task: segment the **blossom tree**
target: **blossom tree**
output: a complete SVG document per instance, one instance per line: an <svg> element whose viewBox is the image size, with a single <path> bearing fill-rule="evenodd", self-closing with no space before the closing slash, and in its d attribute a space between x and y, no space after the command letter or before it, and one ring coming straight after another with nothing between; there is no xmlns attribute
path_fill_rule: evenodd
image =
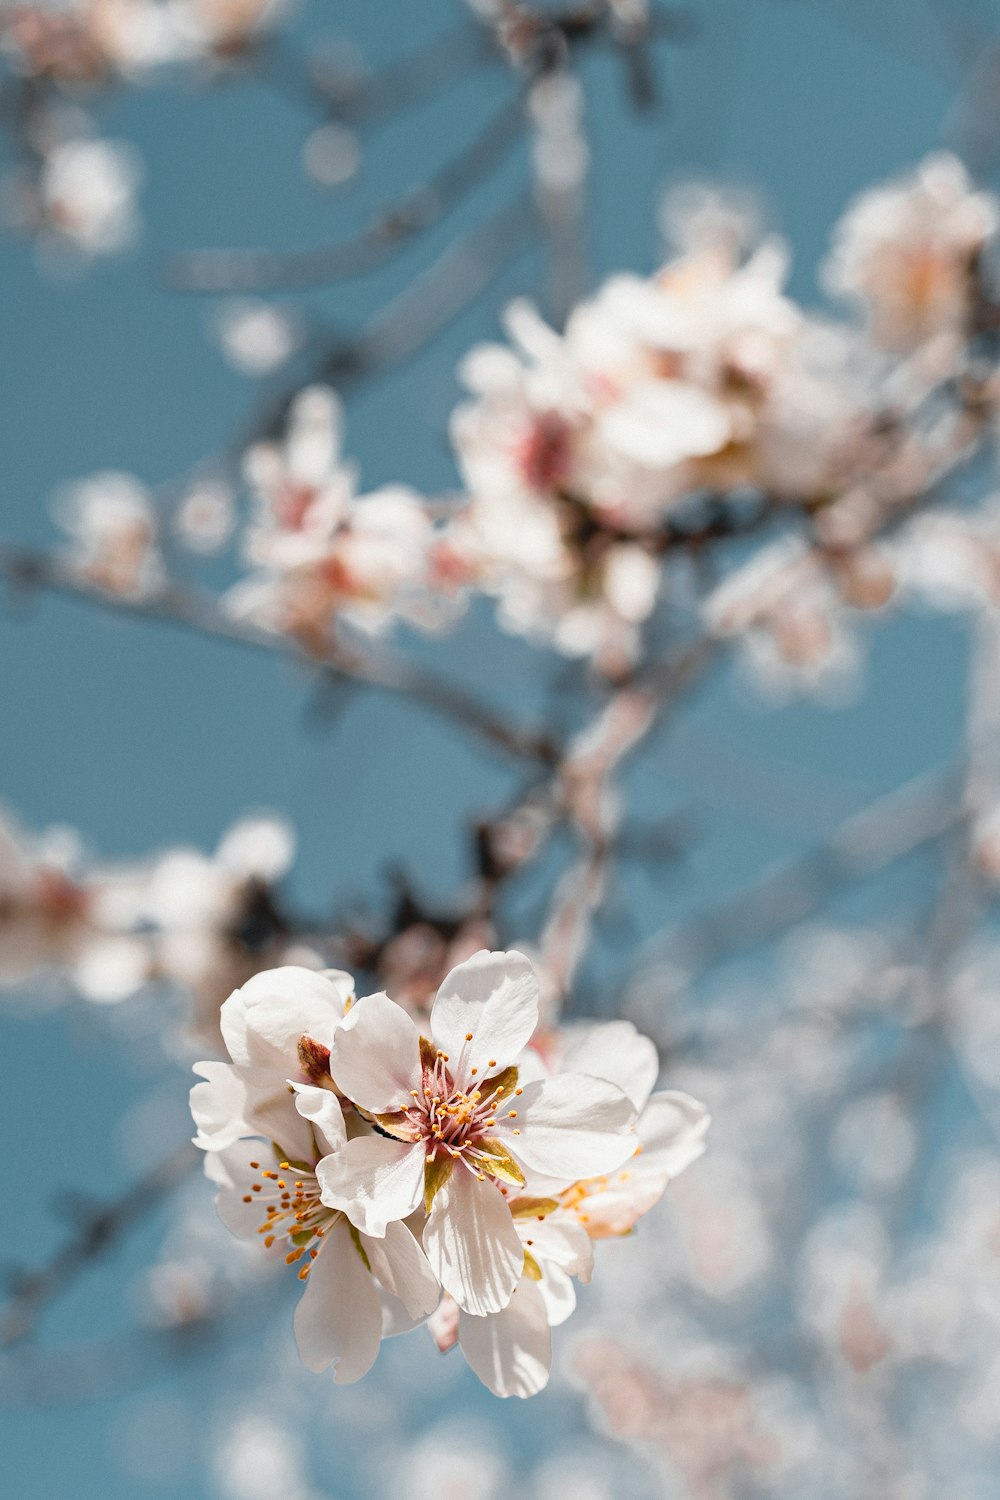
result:
<svg viewBox="0 0 1000 1500"><path fill-rule="evenodd" d="M200 323L238 392L236 418L196 399L172 477L149 472L114 431L91 473L61 474L44 523L3 525L0 577L20 619L3 624L13 655L50 619L108 617L117 666L168 627L259 674L250 729L225 722L204 756L240 789L242 758L284 734L288 682L307 705L298 725L336 756L302 808L284 750L269 767L268 809L236 795L199 837L175 811L99 857L100 830L67 826L60 798L0 815L0 976L10 1037L60 1027L32 1056L29 1117L74 1115L37 1109L82 1070L70 1017L116 1075L122 1057L146 1091L118 1129L135 1174L114 1192L26 1155L71 1222L32 1227L31 1258L10 1276L0 1335L0 1392L11 1402L110 1397L165 1368L178 1380L204 1493L223 1500L381 1493L673 1497L692 1500L988 1495L997 1468L999 1085L995 892L1000 874L1000 531L994 474L1000 389L1000 211L993 97L998 37L979 16L921 1L919 26L838 3L834 21L783 17L766 0L684 10L643 0L445 0L427 17L359 22L374 62L316 11L248 0L15 0L0 4L0 95L8 246L41 298L81 298L150 264L143 294ZM813 267L752 194L682 156L686 120L706 132L727 56L814 25L947 83L946 125L840 206ZM211 203L269 239L179 249L158 143L143 161L143 110L159 97L183 144L185 112L239 123L239 164ZM641 171L615 154L640 131L675 144L655 257L623 232L608 255L602 212ZM90 1338L46 1341L65 1297L81 1297L131 1253L127 1326L93 1295ZM157 1469L157 1406L126 1443L133 1477ZM265 109L281 110L281 137L257 162L246 148ZM310 209L286 192L289 117ZM209 1362L218 1401L184 1384L193 1358ZM434 463L399 436L405 425L434 441ZM131 807L107 757L94 774ZM185 674L149 670L150 699Z"/></svg>

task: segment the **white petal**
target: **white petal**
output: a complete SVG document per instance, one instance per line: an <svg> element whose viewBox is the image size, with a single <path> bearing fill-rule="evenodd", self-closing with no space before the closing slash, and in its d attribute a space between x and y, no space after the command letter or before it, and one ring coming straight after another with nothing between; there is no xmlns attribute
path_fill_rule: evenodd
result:
<svg viewBox="0 0 1000 1500"><path fill-rule="evenodd" d="M435 1276L460 1306L467 1311L478 1315L499 1311L507 1305L523 1270L524 1251L505 1199L491 1180L480 1180L459 1164L435 1196L423 1237L424 1250Z"/></svg>
<svg viewBox="0 0 1000 1500"><path fill-rule="evenodd" d="M534 1241L530 1251L545 1270L551 1264L586 1283L591 1279L594 1257L593 1245L585 1229L574 1219L564 1212L552 1214L541 1222L531 1223L530 1238ZM522 1221L522 1233L526 1232L525 1221Z"/></svg>
<svg viewBox="0 0 1000 1500"><path fill-rule="evenodd" d="M346 1223L342 1220L327 1231L320 1253L313 1264L295 1315L295 1332L300 1355L309 1370L320 1371L335 1363L335 1383L349 1383L362 1377L372 1367L379 1350L382 1333L382 1310L373 1277L364 1264Z"/></svg>
<svg viewBox="0 0 1000 1500"><path fill-rule="evenodd" d="M337 1028L343 1022L343 1000L340 986L316 971L294 966L285 966L257 974L225 1001L220 1012L222 1034L233 1061L246 1066L268 1066L290 1070L290 1060L296 1059L300 1036L308 1035L328 1047Z"/></svg>
<svg viewBox="0 0 1000 1500"><path fill-rule="evenodd" d="M576 1292L570 1276L560 1267L550 1264L542 1264L542 1278L538 1285L545 1305L546 1315L550 1327L559 1326L571 1316L576 1306Z"/></svg>
<svg viewBox="0 0 1000 1500"><path fill-rule="evenodd" d="M474 1317L463 1311L460 1316L460 1344L466 1360L482 1382L497 1396L528 1397L543 1389L548 1380L551 1357L551 1335L544 1300L539 1289L531 1280L524 1278L519 1283L507 1307L489 1317Z"/></svg>
<svg viewBox="0 0 1000 1500"><path fill-rule="evenodd" d="M504 1067L512 1062L531 1038L538 1021L538 979L527 957L517 951L492 953L482 950L454 968L445 978L437 994L431 1013L431 1028L436 1046L448 1054L459 1078L466 1076L471 1065L478 1068L480 1075L490 1066ZM472 1032L472 1042L465 1041Z"/></svg>
<svg viewBox="0 0 1000 1500"><path fill-rule="evenodd" d="M657 1049L652 1041L638 1032L629 1020L616 1021L591 1025L572 1025L566 1029L566 1040L560 1063L560 1071L590 1074L614 1084L624 1092L639 1111L646 1103L658 1077L659 1063Z"/></svg>
<svg viewBox="0 0 1000 1500"><path fill-rule="evenodd" d="M519 1102L518 1126L522 1133L515 1137L506 1119L496 1133L521 1161L532 1170L554 1178L585 1179L615 1170L635 1152L636 1138L633 1130L636 1114L625 1093L610 1083L580 1074L561 1074L542 1082L527 1085Z"/></svg>
<svg viewBox="0 0 1000 1500"><path fill-rule="evenodd" d="M251 1133L243 1117L246 1100L246 1091L236 1068L227 1063L209 1061L195 1064L193 1070L206 1081L193 1085L189 1097L190 1109L198 1131L193 1141L203 1150L221 1150L243 1136Z"/></svg>
<svg viewBox="0 0 1000 1500"><path fill-rule="evenodd" d="M424 1319L434 1311L440 1298L440 1287L418 1242L406 1225L397 1221L387 1225L384 1240L363 1236L363 1244L373 1272L385 1290L400 1301L413 1318Z"/></svg>
<svg viewBox="0 0 1000 1500"><path fill-rule="evenodd" d="M620 402L605 413L600 429L603 440L635 463L654 468L665 468L693 457L717 452L730 438L731 424L724 405L698 388L680 381L650 381L635 383Z"/></svg>
<svg viewBox="0 0 1000 1500"><path fill-rule="evenodd" d="M663 1171L668 1179L673 1179L705 1151L705 1138L711 1119L704 1105L687 1094L677 1091L662 1091L652 1096L639 1121L638 1134L643 1150L637 1161L642 1170L651 1169Z"/></svg>
<svg viewBox="0 0 1000 1500"><path fill-rule="evenodd" d="M388 1113L412 1103L410 1091L420 1086L419 1035L410 1017L382 992L362 999L352 1008L333 1042L330 1063L331 1073L340 1090L363 1109L379 1113Z"/></svg>
<svg viewBox="0 0 1000 1500"><path fill-rule="evenodd" d="M409 1145L374 1135L354 1138L339 1152L320 1161L316 1167L323 1203L341 1209L363 1233L383 1237L389 1223L406 1217L416 1209L422 1199L425 1153L422 1145Z"/></svg>
<svg viewBox="0 0 1000 1500"><path fill-rule="evenodd" d="M243 1202L253 1182L260 1182L259 1169L250 1168L250 1160L271 1161L271 1150L259 1141L242 1140L221 1151L206 1152L204 1163L205 1175L218 1186L215 1203L220 1220L230 1232L240 1238L261 1242L257 1232L264 1218L264 1210L256 1196L250 1204Z"/></svg>
<svg viewBox="0 0 1000 1500"><path fill-rule="evenodd" d="M342 1149L347 1144L347 1135L342 1109L338 1098L329 1089L307 1085L294 1086L294 1102L298 1113L311 1124L318 1135L318 1144L321 1148L320 1155L332 1154Z"/></svg>

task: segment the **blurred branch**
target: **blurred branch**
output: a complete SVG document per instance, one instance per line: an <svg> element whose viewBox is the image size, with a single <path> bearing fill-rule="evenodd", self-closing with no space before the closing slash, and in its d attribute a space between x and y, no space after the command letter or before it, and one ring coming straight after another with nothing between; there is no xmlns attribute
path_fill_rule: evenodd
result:
<svg viewBox="0 0 1000 1500"><path fill-rule="evenodd" d="M88 1265L119 1242L128 1231L153 1211L188 1174L201 1158L189 1142L185 1142L144 1177L109 1202L80 1212L75 1235L48 1261L39 1268L7 1275L13 1283L13 1292L0 1316L0 1349L9 1347L33 1331L44 1307L67 1289Z"/></svg>
<svg viewBox="0 0 1000 1500"><path fill-rule="evenodd" d="M450 246L407 286L405 290L377 311L355 335L335 339L317 355L307 370L300 370L292 386L270 401L250 425L238 451L261 436L275 436L281 429L290 405L303 384L331 382L341 392L367 378L400 365L423 349L474 301L529 243L534 231L534 216L528 196L523 194Z"/></svg>
<svg viewBox="0 0 1000 1500"><path fill-rule="evenodd" d="M291 659L303 665L360 683L413 702L464 727L504 752L550 765L558 762L558 748L549 735L520 727L464 689L433 674L415 663L333 643L325 656L312 655L287 637L277 636L229 618L213 599L190 590L168 587L147 597L133 598L111 594L99 588L57 558L0 541L0 578L29 593L40 589L60 593L119 615L169 622L203 635Z"/></svg>
<svg viewBox="0 0 1000 1500"><path fill-rule="evenodd" d="M356 237L313 250L281 252L265 250L207 250L177 254L166 264L166 280L173 289L191 293L246 292L316 286L364 275L398 253L413 238L440 222L470 193L491 176L524 133L523 98L520 91L498 109L470 144L424 181L408 189L395 204L381 213Z"/></svg>
<svg viewBox="0 0 1000 1500"><path fill-rule="evenodd" d="M663 961L692 975L741 952L752 950L812 914L840 889L869 878L952 830L966 816L962 793L964 782L961 770L953 767L918 777L848 818L826 842L767 870L758 881L708 910L667 930L655 939L642 964L643 968Z"/></svg>

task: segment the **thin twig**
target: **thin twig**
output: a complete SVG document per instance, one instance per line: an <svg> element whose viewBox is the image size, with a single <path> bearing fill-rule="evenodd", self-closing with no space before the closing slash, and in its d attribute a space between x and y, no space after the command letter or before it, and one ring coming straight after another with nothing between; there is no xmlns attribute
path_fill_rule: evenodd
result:
<svg viewBox="0 0 1000 1500"><path fill-rule="evenodd" d="M16 1273L14 1289L0 1320L0 1348L10 1347L33 1331L45 1305L64 1292L86 1267L119 1241L134 1226L154 1210L197 1164L200 1155L186 1141L142 1178L112 1200L82 1214L73 1237L45 1263L27 1272Z"/></svg>
<svg viewBox="0 0 1000 1500"><path fill-rule="evenodd" d="M324 656L308 653L292 639L231 619L213 599L196 591L169 587L141 599L113 594L97 587L67 564L47 554L0 541L0 577L23 590L56 592L123 616L168 622L203 635L289 658L300 664L404 698L456 723L509 754L551 765L557 763L560 750L549 735L522 728L463 688L441 678L412 661L404 661L361 648L332 644Z"/></svg>
<svg viewBox="0 0 1000 1500"><path fill-rule="evenodd" d="M404 193L394 205L381 213L358 235L332 245L304 251L236 250L208 250L178 254L167 264L166 281L172 289L190 293L245 292L318 286L364 275L399 253L414 237L440 222L472 191L495 172L524 133L523 98L519 91L496 111L479 134L439 170Z"/></svg>

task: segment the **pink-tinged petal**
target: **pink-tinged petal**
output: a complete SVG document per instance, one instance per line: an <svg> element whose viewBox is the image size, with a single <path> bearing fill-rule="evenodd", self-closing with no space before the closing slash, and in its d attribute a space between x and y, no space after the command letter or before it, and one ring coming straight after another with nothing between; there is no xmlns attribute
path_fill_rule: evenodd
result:
<svg viewBox="0 0 1000 1500"><path fill-rule="evenodd" d="M460 1310L452 1297L446 1293L442 1298L437 1308L427 1322L427 1326L440 1353L448 1353L458 1342Z"/></svg>
<svg viewBox="0 0 1000 1500"><path fill-rule="evenodd" d="M244 1066L273 1067L285 1072L294 1067L299 1038L306 1034L328 1047L344 1015L343 984L314 971L296 966L285 966L257 974L225 1001L220 1011L220 1023L223 1036L233 1061Z"/></svg>
<svg viewBox="0 0 1000 1500"><path fill-rule="evenodd" d="M204 1081L193 1086L189 1096L190 1109L197 1128L194 1143L203 1150L221 1150L251 1132L243 1117L246 1100L246 1090L237 1069L227 1063L209 1061L194 1064L194 1070Z"/></svg>
<svg viewBox="0 0 1000 1500"><path fill-rule="evenodd" d="M363 1109L375 1113L390 1113L412 1104L411 1090L419 1088L421 1080L418 1031L407 1013L381 992L361 999L349 1012L331 1047L330 1071L341 1092Z"/></svg>
<svg viewBox="0 0 1000 1500"><path fill-rule="evenodd" d="M321 1157L341 1151L348 1141L343 1113L339 1100L329 1089L296 1084L294 1088L294 1101L297 1111L313 1128L316 1135L317 1155Z"/></svg>
<svg viewBox="0 0 1000 1500"><path fill-rule="evenodd" d="M537 1285L525 1277L518 1284L507 1307L491 1316L477 1317L463 1311L460 1315L459 1338L463 1354L472 1369L487 1388L500 1397L515 1396L525 1398L538 1393L547 1384L551 1360L551 1335L544 1299Z"/></svg>
<svg viewBox="0 0 1000 1500"><path fill-rule="evenodd" d="M334 1381L339 1384L354 1382L367 1373L378 1355L382 1334L382 1310L374 1279L365 1265L348 1226L342 1219L328 1230L319 1256L313 1261L304 1292L295 1313L295 1333L300 1355L307 1368L319 1372L334 1364Z"/></svg>
<svg viewBox="0 0 1000 1500"><path fill-rule="evenodd" d="M559 1326L571 1316L576 1306L576 1291L570 1276L561 1268L553 1264L543 1264L542 1269L542 1278L536 1284L542 1296L549 1325L553 1327Z"/></svg>
<svg viewBox="0 0 1000 1500"><path fill-rule="evenodd" d="M664 1173L667 1180L671 1180L704 1153L706 1135L712 1119L704 1105L689 1095L678 1091L662 1091L652 1096L639 1121L638 1135L642 1150L635 1164L641 1171L653 1170Z"/></svg>
<svg viewBox="0 0 1000 1500"><path fill-rule="evenodd" d="M626 1095L612 1084L581 1074L560 1074L543 1082L527 1085L518 1103L517 1127L521 1133L514 1137L511 1120L503 1121L497 1132L514 1153L529 1168L550 1178L585 1179L615 1170L634 1153L637 1142L634 1132L635 1112Z"/></svg>
<svg viewBox="0 0 1000 1500"><path fill-rule="evenodd" d="M374 1274L384 1289L400 1302L414 1319L424 1319L434 1311L440 1298L440 1287L418 1242L406 1225L396 1221L387 1225L385 1237L380 1240L363 1235L362 1243Z"/></svg>
<svg viewBox="0 0 1000 1500"><path fill-rule="evenodd" d="M659 1073L659 1057L654 1043L640 1033L629 1020L617 1020L607 1023L570 1025L565 1032L565 1042L560 1061L560 1071L589 1074L613 1083L625 1093L637 1110L641 1110L648 1100Z"/></svg>
<svg viewBox="0 0 1000 1500"><path fill-rule="evenodd" d="M383 1238L390 1222L405 1218L417 1208L423 1196L425 1151L421 1145L409 1145L373 1135L351 1139L341 1151L320 1161L316 1168L323 1202L344 1212L363 1233Z"/></svg>
<svg viewBox="0 0 1000 1500"><path fill-rule="evenodd" d="M490 1179L481 1180L460 1166L437 1192L423 1235L424 1250L432 1270L445 1289L466 1312L478 1315L501 1311L507 1304L520 1277L524 1261L524 1251L505 1199Z"/></svg>
<svg viewBox="0 0 1000 1500"><path fill-rule="evenodd" d="M448 1054L457 1079L468 1077L469 1069L476 1066L479 1075L513 1063L534 1032L538 1021L538 979L530 962L521 952L489 952L482 950L454 968L443 981L431 1011L431 1027L435 1045Z"/></svg>

